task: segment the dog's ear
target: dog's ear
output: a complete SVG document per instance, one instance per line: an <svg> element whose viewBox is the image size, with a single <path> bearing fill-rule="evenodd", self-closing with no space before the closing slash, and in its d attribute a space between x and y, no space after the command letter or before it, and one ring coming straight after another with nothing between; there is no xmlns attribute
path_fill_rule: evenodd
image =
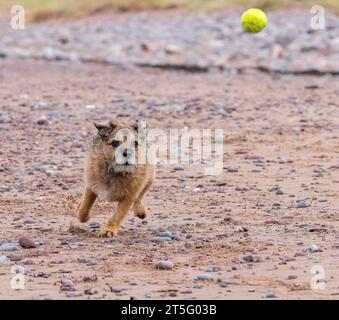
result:
<svg viewBox="0 0 339 320"><path fill-rule="evenodd" d="M94 123L94 126L97 128L99 136L100 136L102 140L104 140L108 138L109 134L113 129L111 126L111 121L109 124L99 123Z"/></svg>
<svg viewBox="0 0 339 320"><path fill-rule="evenodd" d="M114 121L110 121L109 123L109 127L113 130L117 127L117 125Z"/></svg>

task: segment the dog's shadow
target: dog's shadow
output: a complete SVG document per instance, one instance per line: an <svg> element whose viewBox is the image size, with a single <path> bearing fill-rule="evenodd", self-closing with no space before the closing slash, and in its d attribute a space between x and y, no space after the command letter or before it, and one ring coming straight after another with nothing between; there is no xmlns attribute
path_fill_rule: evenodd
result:
<svg viewBox="0 0 339 320"><path fill-rule="evenodd" d="M90 237L97 238L98 236L98 231L94 230L89 230L85 228L78 226L73 223L72 222L69 226L68 231L70 233L73 235L82 235L88 237L88 236Z"/></svg>

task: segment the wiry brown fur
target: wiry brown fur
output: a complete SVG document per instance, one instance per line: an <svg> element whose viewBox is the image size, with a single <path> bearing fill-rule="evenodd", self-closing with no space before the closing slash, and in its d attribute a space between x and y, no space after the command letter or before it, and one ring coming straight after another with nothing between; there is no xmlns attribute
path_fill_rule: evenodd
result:
<svg viewBox="0 0 339 320"><path fill-rule="evenodd" d="M93 138L93 142L85 164L85 189L81 200L75 210L80 222L85 223L90 219L90 210L95 201L98 196L104 200L111 202L118 202L116 212L108 221L106 225L101 231L99 235L103 237L108 237L117 236L120 225L128 213L129 209L133 206L135 216L144 219L147 214L146 210L143 204L143 198L152 185L155 174L154 166L146 164L135 164L129 165L117 164L115 161L115 150L111 143L116 137L116 132L121 129L127 128L133 132L137 138L137 127L129 124L123 121L116 121L106 125L96 125L99 134Z"/></svg>

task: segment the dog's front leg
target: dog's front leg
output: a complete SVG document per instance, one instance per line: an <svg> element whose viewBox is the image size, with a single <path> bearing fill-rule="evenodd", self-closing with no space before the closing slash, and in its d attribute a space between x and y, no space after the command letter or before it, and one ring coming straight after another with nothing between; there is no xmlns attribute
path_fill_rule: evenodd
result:
<svg viewBox="0 0 339 320"><path fill-rule="evenodd" d="M148 190L151 188L153 182L153 178L151 178L147 183L143 190L142 190L134 204L134 215L139 218L142 219L146 218L147 214L147 211L143 203L143 199Z"/></svg>
<svg viewBox="0 0 339 320"><path fill-rule="evenodd" d="M75 210L75 212L80 222L84 223L88 221L90 217L90 210L95 201L97 197L98 196L89 189L90 188L85 188L81 201L80 201Z"/></svg>
<svg viewBox="0 0 339 320"><path fill-rule="evenodd" d="M119 228L123 220L127 215L130 208L133 202L133 199L127 197L122 200L118 202L118 205L115 213L112 218L108 221L105 228L100 232L99 236L102 237L110 237L117 236Z"/></svg>

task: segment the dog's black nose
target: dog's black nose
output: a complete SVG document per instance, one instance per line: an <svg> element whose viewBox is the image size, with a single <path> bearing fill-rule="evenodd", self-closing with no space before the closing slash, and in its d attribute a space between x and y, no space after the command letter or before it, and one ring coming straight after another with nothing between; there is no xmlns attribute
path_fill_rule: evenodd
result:
<svg viewBox="0 0 339 320"><path fill-rule="evenodd" d="M128 155L128 151L126 148L123 153L123 156L126 158Z"/></svg>

